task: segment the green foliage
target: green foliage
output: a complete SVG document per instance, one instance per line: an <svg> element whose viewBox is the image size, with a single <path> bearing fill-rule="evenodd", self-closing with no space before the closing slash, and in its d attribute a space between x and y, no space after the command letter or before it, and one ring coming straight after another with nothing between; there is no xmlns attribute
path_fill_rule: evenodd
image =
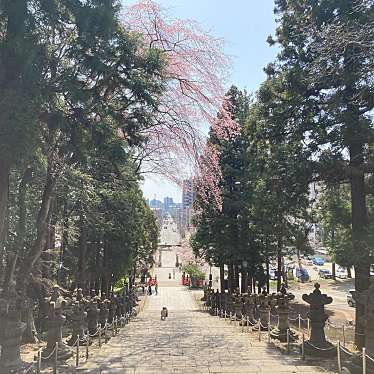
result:
<svg viewBox="0 0 374 374"><path fill-rule="evenodd" d="M34 1L0 2L0 79L3 89L0 101L0 158L11 164L8 222L9 234L6 241L6 253L17 252L20 259L19 273L20 287L24 285L27 271L31 273L39 262L50 264L41 268L41 275L55 280L59 261L64 265L57 277L68 285L101 281L108 285L128 273L135 263L151 264L158 239L158 230L154 217L144 201L139 185L138 165L134 163L134 147L144 141L142 131L151 126L164 85L163 70L166 61L159 50L145 47L141 38L123 28L120 21L120 9L117 1ZM50 249L60 247L58 256Z"/></svg>
<svg viewBox="0 0 374 374"><path fill-rule="evenodd" d="M189 274L190 278L194 280L204 280L205 278L205 274L201 269L199 265L190 263L185 265L184 265L182 270L186 273Z"/></svg>
<svg viewBox="0 0 374 374"><path fill-rule="evenodd" d="M277 78L264 83L257 96L257 101L251 105L249 96L233 87L228 94L232 99L232 110L233 116L243 128L241 135L228 141L216 138L212 134L210 140L220 147L220 164L222 173L221 190L223 201L222 213L216 211L197 198L196 206L200 209L195 219L197 229L191 240L191 244L196 254L213 263L241 264L243 260L247 261L250 273L263 276L263 263L279 255L286 254L286 247L297 246L299 251L304 252L310 251L307 238L308 230L308 220L310 220L308 192L310 176L309 161L304 153L300 139L280 128L286 120L288 113L284 108L275 105L278 90L282 85Z"/></svg>
<svg viewBox="0 0 374 374"><path fill-rule="evenodd" d="M197 255L206 259L209 263L218 264L229 257L231 262L237 260L241 253L246 250L246 246L241 246L243 240L240 236L243 232L241 218L243 215L242 187L244 171L245 139L241 136L234 139L227 140L219 139L211 132L209 141L218 147L220 152L220 165L222 172L222 178L220 186L222 193L223 208L222 212L218 212L213 206L207 206L198 195L195 205L199 212L194 219L197 229L195 234L191 238L191 245ZM243 127L249 108L250 98L246 91L242 92L233 86L227 93L227 97L230 103L231 116Z"/></svg>

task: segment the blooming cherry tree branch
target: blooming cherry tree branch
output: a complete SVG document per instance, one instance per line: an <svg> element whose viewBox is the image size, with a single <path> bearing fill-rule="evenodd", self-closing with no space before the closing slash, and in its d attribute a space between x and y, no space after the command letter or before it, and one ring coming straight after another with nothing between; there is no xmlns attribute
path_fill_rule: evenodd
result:
<svg viewBox="0 0 374 374"><path fill-rule="evenodd" d="M198 169L199 178L212 192L216 192L219 178L219 169L215 163L217 158L217 150L206 144L206 133L209 125L218 137L229 138L238 133L238 127L228 111L228 104L225 98L225 83L230 67L230 61L223 51L224 43L222 39L214 37L202 29L195 21L176 19L172 17L153 0L142 0L126 8L123 17L124 26L131 31L141 34L147 48L156 48L162 52L166 60L165 76L166 84L153 125L143 132L147 140L144 145L149 149L144 154L149 155L148 160L142 159L143 163L147 161L152 164L151 170L155 170L173 180L179 182L189 174L194 167ZM209 151L202 156L205 149ZM216 182L212 182L215 174ZM209 157L214 157L209 162Z"/></svg>

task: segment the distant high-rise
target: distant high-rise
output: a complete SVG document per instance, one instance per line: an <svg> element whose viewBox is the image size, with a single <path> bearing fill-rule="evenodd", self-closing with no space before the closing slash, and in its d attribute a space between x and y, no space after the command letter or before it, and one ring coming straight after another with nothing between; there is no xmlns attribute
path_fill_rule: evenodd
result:
<svg viewBox="0 0 374 374"><path fill-rule="evenodd" d="M192 179L185 179L187 180L183 180L182 189L182 204L183 208L191 208L193 204L194 196L194 192L193 183Z"/></svg>
<svg viewBox="0 0 374 374"><path fill-rule="evenodd" d="M173 198L169 197L164 197L164 208L165 210L169 210L174 205Z"/></svg>
<svg viewBox="0 0 374 374"><path fill-rule="evenodd" d="M159 208L159 209L163 208L163 205L162 201L160 201L156 199L151 199L153 200L150 200L149 204L150 208Z"/></svg>
<svg viewBox="0 0 374 374"><path fill-rule="evenodd" d="M193 181L192 179L187 179L183 181L182 188L182 232L184 233L185 231L190 229L191 224L192 210L194 198L195 197Z"/></svg>

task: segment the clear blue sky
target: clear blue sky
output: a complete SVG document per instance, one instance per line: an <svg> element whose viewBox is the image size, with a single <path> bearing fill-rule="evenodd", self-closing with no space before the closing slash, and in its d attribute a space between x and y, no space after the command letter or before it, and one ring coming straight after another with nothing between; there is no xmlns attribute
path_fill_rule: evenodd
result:
<svg viewBox="0 0 374 374"><path fill-rule="evenodd" d="M233 84L242 89L246 89L250 92L255 92L265 77L262 69L274 59L277 51L274 47L269 47L266 41L268 35L274 34L275 22L273 11L274 5L274 0L159 0L158 3L169 10L170 14L178 18L186 18L198 21L204 29L209 31L215 36L224 38L226 42L226 53L233 58L233 70L228 86ZM150 175L145 181L143 188L145 197L163 199L164 196L171 196L177 201L181 201L181 193L178 187L167 181ZM127 5L136 2L123 0L123 4Z"/></svg>

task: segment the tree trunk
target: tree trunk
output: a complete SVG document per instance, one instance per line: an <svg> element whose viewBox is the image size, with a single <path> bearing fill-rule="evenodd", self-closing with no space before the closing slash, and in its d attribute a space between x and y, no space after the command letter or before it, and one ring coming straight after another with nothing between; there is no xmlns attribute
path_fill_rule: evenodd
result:
<svg viewBox="0 0 374 374"><path fill-rule="evenodd" d="M220 270L220 291L222 294L225 290L225 286L224 271L224 264L221 260L219 268Z"/></svg>
<svg viewBox="0 0 374 374"><path fill-rule="evenodd" d="M248 271L247 276L247 290L250 290L251 292L253 291L252 284L252 277L250 273Z"/></svg>
<svg viewBox="0 0 374 374"><path fill-rule="evenodd" d="M234 282L234 271L233 264L229 264L228 267L228 289L229 293L231 293L233 292Z"/></svg>
<svg viewBox="0 0 374 374"><path fill-rule="evenodd" d="M248 282L247 283L248 277L248 273L246 268L243 268L241 274L241 293L245 293L247 292Z"/></svg>
<svg viewBox="0 0 374 374"><path fill-rule="evenodd" d="M240 292L239 284L240 280L240 278L239 280L240 276L239 268L237 264L235 264L234 267L234 291L235 289L239 289Z"/></svg>
<svg viewBox="0 0 374 374"><path fill-rule="evenodd" d="M21 264L18 276L17 284L17 288L22 291L25 291L28 279L35 264L39 259L45 245L47 239L48 229L48 220L57 178L53 174L53 155L49 155L46 179L42 199L37 218L36 227L37 235L30 252L24 259Z"/></svg>
<svg viewBox="0 0 374 374"><path fill-rule="evenodd" d="M281 288L282 280L282 243L281 239L278 239L277 259L277 292L279 292Z"/></svg>
<svg viewBox="0 0 374 374"><path fill-rule="evenodd" d="M102 297L105 294L107 298L108 296L109 298L109 293L110 281L108 275L108 246L107 241L104 237L103 246L103 261L102 272L101 293Z"/></svg>
<svg viewBox="0 0 374 374"><path fill-rule="evenodd" d="M353 169L351 176L351 193L352 215L352 236L356 262L355 265L355 287L356 291L361 292L366 291L369 287L370 270L368 245L366 240L368 227L368 220L366 203L365 186L363 167L363 146L357 142L350 146L350 158ZM360 303L356 303L356 317L355 344L360 348L364 347L365 337L365 313L364 306ZM356 138L359 136L356 133Z"/></svg>
<svg viewBox="0 0 374 374"><path fill-rule="evenodd" d="M26 328L23 334L22 341L24 343L38 343L39 341L37 337L37 330L35 325L35 321L33 312L33 308L30 306L25 312L22 319L26 324Z"/></svg>
<svg viewBox="0 0 374 374"><path fill-rule="evenodd" d="M45 262L43 267L43 263L41 267L42 271L42 277L48 279L52 281L54 277L52 263L53 265L54 259L53 254L48 250L52 248L53 248L50 240L51 238L50 232L51 230L51 222L52 208L52 204L48 214L47 223L47 229L46 238L44 244L43 250L40 256L41 263ZM45 264L49 264L46 267Z"/></svg>
<svg viewBox="0 0 374 374"><path fill-rule="evenodd" d="M350 280L352 277L351 267L347 267L347 276Z"/></svg>
<svg viewBox="0 0 374 374"><path fill-rule="evenodd" d="M352 45L345 50L344 63L344 70L342 75L346 87L342 99L347 108L343 114L346 129L344 133L345 137L345 142L348 146L350 162L350 174L352 217L352 242L355 253L355 289L359 292L365 292L369 287L370 269L369 252L367 240L368 232L368 219L366 199L364 165L365 141L365 135L366 130L362 124L360 117L358 104L356 102L357 93L356 83L359 78L357 74L357 61L354 57L356 52L355 47ZM364 346L365 340L365 314L364 306L360 303L356 303L356 319L355 342L356 346L360 349Z"/></svg>
<svg viewBox="0 0 374 374"><path fill-rule="evenodd" d="M57 284L62 285L66 288L68 288L68 284L67 277L63 278L64 272L63 268L64 264L64 255L69 244L69 240L68 233L69 225L68 202L66 198L63 207L63 213L62 238L60 246L59 257L59 268L57 275ZM68 195L68 189L66 186L65 191L65 197L69 196Z"/></svg>
<svg viewBox="0 0 374 374"><path fill-rule="evenodd" d="M333 249L334 251L335 247L335 232L334 227L331 232L331 246ZM334 260L332 263L332 277L335 281L336 279L336 265Z"/></svg>
<svg viewBox="0 0 374 374"><path fill-rule="evenodd" d="M98 296L100 290L100 286L101 278L100 273L101 275L102 271L100 271L102 267L101 260L101 245L100 241L97 241L95 245L96 256L95 263L96 266L95 267L97 271L96 273L95 284L95 292Z"/></svg>
<svg viewBox="0 0 374 374"><path fill-rule="evenodd" d="M78 267L77 282L78 288L82 288L85 294L87 293L87 257L87 227L85 218L83 213L81 213L80 222L79 226L80 226L79 250L78 263Z"/></svg>
<svg viewBox="0 0 374 374"><path fill-rule="evenodd" d="M267 275L266 280L266 285L267 293L271 292L270 291L270 278L269 274L270 268L269 259L267 256L266 261L266 271Z"/></svg>
<svg viewBox="0 0 374 374"><path fill-rule="evenodd" d="M3 280L1 276L5 274L5 269L3 269L3 262L5 258L4 242L6 237L6 224L7 212L8 200L9 180L10 168L9 164L0 158L0 286Z"/></svg>
<svg viewBox="0 0 374 374"><path fill-rule="evenodd" d="M300 270L302 268L301 259L300 249L301 248L297 247L297 256L298 266Z"/></svg>

